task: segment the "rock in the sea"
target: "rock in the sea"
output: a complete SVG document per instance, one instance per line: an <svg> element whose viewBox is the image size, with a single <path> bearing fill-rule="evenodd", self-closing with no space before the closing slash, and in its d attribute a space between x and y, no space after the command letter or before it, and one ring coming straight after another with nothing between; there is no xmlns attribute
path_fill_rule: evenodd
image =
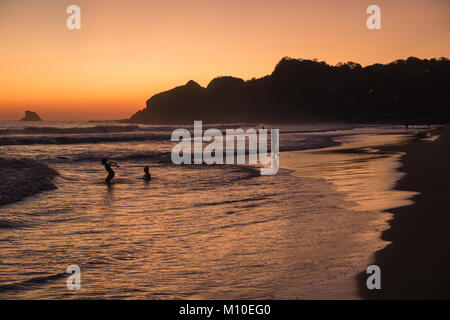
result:
<svg viewBox="0 0 450 320"><path fill-rule="evenodd" d="M22 118L21 121L42 121L38 114L32 111L25 111L25 117Z"/></svg>

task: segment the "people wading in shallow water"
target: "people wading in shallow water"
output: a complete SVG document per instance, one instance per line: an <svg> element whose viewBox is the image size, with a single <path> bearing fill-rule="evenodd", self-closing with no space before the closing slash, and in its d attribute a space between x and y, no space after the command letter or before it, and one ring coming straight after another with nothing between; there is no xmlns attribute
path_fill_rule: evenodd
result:
<svg viewBox="0 0 450 320"><path fill-rule="evenodd" d="M147 165L145 168L144 166L144 171L145 173L143 177L143 178L145 181L149 181L151 180L151 176L149 172L149 168Z"/></svg>
<svg viewBox="0 0 450 320"><path fill-rule="evenodd" d="M108 175L105 181L106 184L109 185L111 184L111 180L114 178L115 174L115 173L112 169L113 166L118 167L117 163L113 162L108 162L107 158L103 158L102 160L101 158L101 164L104 165L105 169L108 173Z"/></svg>

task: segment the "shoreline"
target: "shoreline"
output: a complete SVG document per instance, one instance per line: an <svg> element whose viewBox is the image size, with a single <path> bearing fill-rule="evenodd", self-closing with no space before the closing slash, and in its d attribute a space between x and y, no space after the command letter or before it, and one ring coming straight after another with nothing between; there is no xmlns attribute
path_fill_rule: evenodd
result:
<svg viewBox="0 0 450 320"><path fill-rule="evenodd" d="M388 222L390 228L382 232L381 240L391 242L384 248L376 252L371 262L381 268L381 290L367 290L366 283L368 274L361 272L356 279L359 290L359 296L363 299L446 299L450 298L450 278L448 274L450 267L450 255L448 254L450 245L450 203L448 195L448 184L450 177L448 166L448 161L450 149L450 128L445 127L440 130L435 129L430 132L441 136L435 142L423 141L418 141L404 145L390 146L384 147L383 150L401 152L405 153L401 160L402 166L399 170L406 173L396 184L394 190L420 192L412 198L413 204L386 210L394 215Z"/></svg>
<svg viewBox="0 0 450 320"><path fill-rule="evenodd" d="M441 136L438 140L433 142L426 141L424 132L420 133L412 131L408 132L413 138L404 144L400 142L376 147L379 151L374 150L361 152L369 156L380 152L397 153L403 153L402 158L391 160L400 164L396 168L382 167L389 170L380 175L381 180L388 178L392 180L394 171L398 171L402 176L389 189L389 193L402 192L422 192L411 198L413 204L392 206L399 208L378 211L380 223L371 225L370 236L375 240L385 244L381 247L372 247L367 255L368 259L363 268L354 268L355 272L335 282L316 286L312 291L304 292L298 297L309 299L353 299L394 298L417 297L407 295L412 293L410 284L426 278L419 272L424 272L434 282L431 289L444 293L435 297L448 297L448 281L442 281L446 276L445 272L450 264L447 260L443 268L435 266L441 264L442 250L438 247L448 242L449 235L440 234L440 243L433 240L428 234L420 257L420 263L413 261L416 257L409 247L409 243L402 242L406 235L421 243L425 241L413 233L422 228L421 213L420 209L412 221L406 220L409 229L405 231L405 218L398 222L396 217L397 211L406 208L407 211L416 206L416 198L420 198L423 193L420 187L426 177L427 187L434 187L435 178L438 174L444 178L437 189L432 191L427 195L425 208L430 208L437 201L432 197L438 195L437 200L445 200L446 184L446 164L450 133L448 129L438 130L434 129L427 131ZM43 175L43 168L48 175L46 179L40 180L40 186L44 183L48 188L22 197L52 189L52 180L57 173L52 169L37 161L22 159L16 163L23 163L20 167L12 164L8 167L17 166L16 171L25 179L31 179L32 175L39 174ZM382 286L383 290L370 292L364 289L367 276L364 268L372 263L380 265L382 272ZM361 148L358 144L354 149L347 149L345 143L339 143L341 145L327 148L290 151L286 153L318 153L325 154L327 149L340 149L341 155L349 156L347 152ZM435 216L429 221L430 227L429 231L432 236L442 220ZM425 271L427 259L432 244L436 244L432 259L432 265ZM423 291L427 284L421 284L421 288L416 288L414 292L419 299L422 291L424 296L431 297L430 293ZM399 275L398 268L404 269L406 274L403 279ZM430 173L423 173L422 166L432 169ZM396 222L400 228L392 230L393 226L392 222ZM358 224L362 234L366 225ZM433 166L425 161L433 158ZM391 241L395 242L394 251L391 250ZM415 263L407 265L400 265L406 261ZM388 198L383 198L384 203L390 203ZM14 175L5 175L6 181ZM377 191L372 184L372 194ZM410 178L411 173L416 180ZM379 228L384 223L384 229ZM358 183L360 187L365 184ZM400 242L400 247L395 241ZM404 283L399 283L399 278ZM446 138L443 144L442 138ZM354 147L354 142L350 142Z"/></svg>
<svg viewBox="0 0 450 320"><path fill-rule="evenodd" d="M401 165L398 151L387 152L383 151L384 146L392 146L412 142L416 135L408 131L408 136L393 134L365 134L353 136L357 139L345 139L337 146L313 150L306 150L287 152L283 152L281 167L292 171L292 175L300 177L309 177L321 179L339 193L348 211L345 223L341 225L342 232L336 235L341 241L347 237L347 241L342 241L334 253L346 261L347 270L341 270L334 280L316 284L306 291L296 294L301 299L325 299L354 300L361 299L355 280L361 270L365 270L370 265L373 258L373 253L383 248L388 244L380 238L382 232L388 228L388 222L391 218L391 214L385 209L411 203L410 199L414 193L401 191L394 191L395 184L405 174L398 170ZM330 264L329 269L334 268L334 264ZM352 257L347 261L345 257Z"/></svg>

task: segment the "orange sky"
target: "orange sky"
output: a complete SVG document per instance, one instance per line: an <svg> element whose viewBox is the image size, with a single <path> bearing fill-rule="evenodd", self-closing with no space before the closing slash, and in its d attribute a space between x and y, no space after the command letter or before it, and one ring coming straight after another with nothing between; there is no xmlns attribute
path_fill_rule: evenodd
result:
<svg viewBox="0 0 450 320"><path fill-rule="evenodd" d="M317 0L313 1L291 0L141 0L69 0L0 0L0 120L18 119L26 109L37 111L46 120L78 120L127 118L137 110L145 106L145 100L155 93L183 84L192 79L205 86L215 76L230 75L247 79L271 73L276 63L284 56L299 58L317 59L333 64L338 62L355 61L364 65L414 56L421 58L450 57L450 0ZM366 25L366 7L371 4L378 4L382 11L382 30L367 30ZM82 30L71 31L66 28L66 7L74 3L81 7Z"/></svg>

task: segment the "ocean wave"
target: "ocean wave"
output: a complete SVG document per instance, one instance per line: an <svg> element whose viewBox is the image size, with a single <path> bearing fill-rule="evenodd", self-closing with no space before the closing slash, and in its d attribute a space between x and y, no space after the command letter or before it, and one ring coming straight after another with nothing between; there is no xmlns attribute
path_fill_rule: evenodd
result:
<svg viewBox="0 0 450 320"><path fill-rule="evenodd" d="M69 276L65 273L56 273L58 274L54 274L45 276L36 277L26 280L19 282L2 285L0 285L0 292L3 292L13 290L21 290L32 289L38 286L42 285L51 281L55 281L63 278Z"/></svg>
<svg viewBox="0 0 450 320"><path fill-rule="evenodd" d="M118 161L146 160L147 161L154 162L167 163L171 162L171 152L161 152L157 151L139 152L131 153L127 152L120 154L106 154L103 152L99 151L83 154L77 155L73 157L59 157L53 160L53 162L66 162L95 161L100 161L100 159L106 157L111 160Z"/></svg>
<svg viewBox="0 0 450 320"><path fill-rule="evenodd" d="M58 174L55 170L40 162L29 159L6 159L0 158L0 181L2 182L0 185L0 205L19 201L24 198L38 193L43 191L55 189L56 187L52 182L53 178Z"/></svg>
<svg viewBox="0 0 450 320"><path fill-rule="evenodd" d="M40 135L51 134L65 135L76 134L95 134L118 133L124 133L167 132L171 132L177 128L181 127L193 130L192 124L185 126L182 125L178 126L151 126L129 125L103 125L91 126L75 127L77 126L69 127L44 126L28 127L17 127L4 129L0 129L0 135L33 135L42 134ZM222 125L216 125L206 124L202 126L204 129L213 128L217 128L220 130L225 130L229 128L238 128L238 124ZM242 124L246 127L251 127L251 124Z"/></svg>
<svg viewBox="0 0 450 320"><path fill-rule="evenodd" d="M9 136L0 138L0 145L14 145L53 144L76 144L97 143L143 141L164 141L170 139L170 135L158 134L148 134L134 135L130 134L122 135L118 134L116 135L98 135L76 136Z"/></svg>
<svg viewBox="0 0 450 320"><path fill-rule="evenodd" d="M22 228L25 226L27 226L24 222L20 221L1 220L0 220L0 229L15 229Z"/></svg>
<svg viewBox="0 0 450 320"><path fill-rule="evenodd" d="M139 131L153 131L160 130L159 128L151 127L143 127L136 125L131 125L123 126L117 125L115 126L99 126L77 127L55 127L47 126L18 128L14 129L6 129L0 130L0 135L13 134L84 134L107 133L134 132Z"/></svg>
<svg viewBox="0 0 450 320"><path fill-rule="evenodd" d="M134 151L127 149L114 149L110 151L106 151L101 149L96 149L92 148L85 152L79 153L69 154L62 156L54 156L44 159L44 161L61 163L69 162L98 161L102 158L108 158L117 161L139 161L143 160L151 162L167 163L171 163L171 151L160 151L156 150L146 151ZM289 151L294 151L323 148L340 145L342 143L336 142L331 136L313 136L311 135L301 139L291 138L281 138L279 150L280 152ZM246 148L244 153L247 157L250 154L258 154L258 150ZM271 152L271 144L269 138L268 145L268 152ZM237 156L237 148L234 151L234 156ZM226 151L226 146L224 145L224 154ZM194 158L194 153L190 156Z"/></svg>
<svg viewBox="0 0 450 320"><path fill-rule="evenodd" d="M295 135L285 137L281 137L279 152L288 151L297 151L304 150L325 148L329 147L338 146L342 144L334 140L334 136L322 135L311 135L300 138Z"/></svg>

